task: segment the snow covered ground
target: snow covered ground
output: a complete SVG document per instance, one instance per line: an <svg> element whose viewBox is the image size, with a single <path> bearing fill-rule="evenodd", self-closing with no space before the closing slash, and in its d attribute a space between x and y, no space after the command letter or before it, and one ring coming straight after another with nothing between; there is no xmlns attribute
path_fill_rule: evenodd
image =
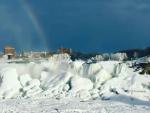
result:
<svg viewBox="0 0 150 113"><path fill-rule="evenodd" d="M50 99L22 99L24 100L17 99L13 99L11 100L6 100L0 101L0 113L149 113L150 111L150 104L144 102L140 104L130 103L130 104L122 102L112 101L91 100L84 102L82 102L76 99L72 99L68 100L64 99L60 100Z"/></svg>
<svg viewBox="0 0 150 113"><path fill-rule="evenodd" d="M0 64L0 113L125 113L129 112L136 113L150 113L150 75L141 75L133 69L128 66L133 62L129 61L128 62L114 61L108 61L88 62L80 60L72 61L68 55L62 54L64 55L55 55L47 60L33 60L29 62L29 63L23 60L9 61L1 59Z"/></svg>

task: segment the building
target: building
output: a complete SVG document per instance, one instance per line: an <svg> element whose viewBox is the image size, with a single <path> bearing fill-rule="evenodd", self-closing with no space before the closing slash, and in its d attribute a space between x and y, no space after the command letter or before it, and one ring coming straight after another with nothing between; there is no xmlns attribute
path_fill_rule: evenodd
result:
<svg viewBox="0 0 150 113"><path fill-rule="evenodd" d="M64 48L62 47L58 49L58 53L63 54L65 53L70 54L72 53L72 49L68 48Z"/></svg>
<svg viewBox="0 0 150 113"><path fill-rule="evenodd" d="M11 58L15 57L16 54L15 50L16 49L10 46L5 46L4 49L4 55L7 56L7 59L13 59Z"/></svg>
<svg viewBox="0 0 150 113"><path fill-rule="evenodd" d="M39 58L48 58L51 54L48 52L43 52L45 51L41 52L34 52L30 51L32 52L24 52L21 56L25 58L32 58L30 59Z"/></svg>

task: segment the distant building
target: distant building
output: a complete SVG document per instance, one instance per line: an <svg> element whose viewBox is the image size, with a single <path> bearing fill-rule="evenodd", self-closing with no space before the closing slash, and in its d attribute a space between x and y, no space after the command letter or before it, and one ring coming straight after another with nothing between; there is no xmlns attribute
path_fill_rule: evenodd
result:
<svg viewBox="0 0 150 113"><path fill-rule="evenodd" d="M15 57L16 53L15 50L16 49L10 46L5 46L4 49L4 55L6 55L8 59L13 59L11 58Z"/></svg>
<svg viewBox="0 0 150 113"><path fill-rule="evenodd" d="M64 48L62 47L58 49L58 53L63 54L65 53L70 54L72 53L72 49L68 48Z"/></svg>
<svg viewBox="0 0 150 113"><path fill-rule="evenodd" d="M30 51L32 52L24 52L22 56L24 56L26 58L32 58L30 59L34 58L32 59L37 58L48 58L49 57L49 53L47 52L42 51L44 52L34 52Z"/></svg>

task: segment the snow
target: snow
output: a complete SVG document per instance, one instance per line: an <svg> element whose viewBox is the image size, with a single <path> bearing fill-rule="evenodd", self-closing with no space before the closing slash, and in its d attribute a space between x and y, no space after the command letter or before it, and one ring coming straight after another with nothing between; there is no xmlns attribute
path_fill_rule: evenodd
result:
<svg viewBox="0 0 150 113"><path fill-rule="evenodd" d="M128 58L126 53L114 53L116 54L111 54L110 56L112 61L113 60L122 61L127 59Z"/></svg>
<svg viewBox="0 0 150 113"><path fill-rule="evenodd" d="M96 56L91 58L92 61L102 61L112 59L110 60L119 61L123 61L127 59L128 58L126 53L111 53L113 54L108 54L96 55Z"/></svg>
<svg viewBox="0 0 150 113"><path fill-rule="evenodd" d="M74 90L72 91L77 92L81 90L87 90L87 91L93 88L93 83L91 82L92 81L86 78L84 78L77 76L71 78L71 84L70 82L71 86L71 90Z"/></svg>
<svg viewBox="0 0 150 113"><path fill-rule="evenodd" d="M11 68L7 67L9 68L4 68L0 70L0 96L1 100L3 98L8 98L15 97L18 92L19 94L19 88L20 90L21 86L18 80L18 76L16 70L17 69Z"/></svg>
<svg viewBox="0 0 150 113"><path fill-rule="evenodd" d="M107 101L95 100L91 100L83 102L77 99L65 99L61 100L51 99L34 99L36 100L30 99L24 99L22 100L18 99L12 100L5 100L0 102L0 113L149 113L150 110L149 103L145 102L141 102L136 104L130 103L131 104L126 104L126 102L114 101Z"/></svg>
<svg viewBox="0 0 150 113"><path fill-rule="evenodd" d="M148 106L148 110L144 108L138 109L135 105L135 111L132 111L136 113L148 112L150 108L148 105L150 105L150 75L141 75L137 72L133 71L135 70L131 68L130 69L128 64L132 63L132 61L125 62L119 61L99 61L92 63L88 63L85 61L80 60L72 61L69 55L65 54L61 54L59 55L55 55L48 60L44 60L37 62L31 62L26 64L22 63L9 63L5 60L0 59L0 99L5 99L7 100L0 100L1 103L4 101L4 103L0 104L0 108L4 107L0 112L3 113L3 112L10 113L6 109L10 106L5 103L9 102L11 106L16 103L13 109L21 103L25 102L25 104L31 101L30 100L36 100L36 104L32 101L33 107L38 107L40 103L47 99L48 103L47 104L51 107L47 108L44 103L44 108L39 108L40 111L46 109L54 111L52 112L57 112L61 111L66 113L78 112L76 113L85 112L98 112L99 110L102 112L111 112L113 107L109 106L109 110L104 108L109 105L109 102L104 102L100 100L109 100L112 105L114 104L114 108L119 109L117 112L121 112L122 108L126 112L131 107L131 104L143 106ZM68 105L65 105L58 110L54 109L51 103L51 99L61 100L61 102L54 103L59 106L66 102L72 102L68 111L64 109L68 109ZM84 107L82 112L82 101L84 106L88 106L90 110L89 111ZM96 106L90 106L88 102L95 102ZM121 104L120 103L124 103L121 109L117 106ZM24 105L32 111L30 108L32 106ZM22 107L18 108L19 113ZM34 112L38 113L34 108L33 111ZM105 105L98 105L102 103ZM42 111L46 113L49 111ZM8 100L12 98L14 100ZM29 112L28 110L23 112ZM78 110L75 108L79 108ZM14 111L12 112L18 112Z"/></svg>
<svg viewBox="0 0 150 113"><path fill-rule="evenodd" d="M19 79L20 81L21 86L22 84L22 87L25 87L29 81L33 80L32 79L29 74L23 74L25 75L21 75Z"/></svg>

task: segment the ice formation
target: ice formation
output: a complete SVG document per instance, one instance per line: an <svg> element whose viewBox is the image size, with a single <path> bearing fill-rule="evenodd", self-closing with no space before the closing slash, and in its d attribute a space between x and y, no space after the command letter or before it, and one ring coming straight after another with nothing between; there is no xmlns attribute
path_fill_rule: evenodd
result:
<svg viewBox="0 0 150 113"><path fill-rule="evenodd" d="M150 82L149 75L140 75L131 68L129 68L128 64L120 61L101 61L94 63L88 63L85 61L80 60L72 61L69 55L65 54L60 55L55 55L47 61L43 61L40 63L31 62L28 64L17 64L15 63L9 64L2 62L0 64L0 98L43 98L48 97L65 98L74 97L84 99L84 100L89 99L101 98L104 99L110 99L115 97L119 95L125 95L131 97L138 98L144 100L150 100Z"/></svg>
<svg viewBox="0 0 150 113"><path fill-rule="evenodd" d="M18 79L18 75L16 71L16 69L12 68L4 68L0 70L0 96L1 100L3 97L3 99L6 98L10 98L16 96L17 93L19 93L19 88L20 90L21 86Z"/></svg>

